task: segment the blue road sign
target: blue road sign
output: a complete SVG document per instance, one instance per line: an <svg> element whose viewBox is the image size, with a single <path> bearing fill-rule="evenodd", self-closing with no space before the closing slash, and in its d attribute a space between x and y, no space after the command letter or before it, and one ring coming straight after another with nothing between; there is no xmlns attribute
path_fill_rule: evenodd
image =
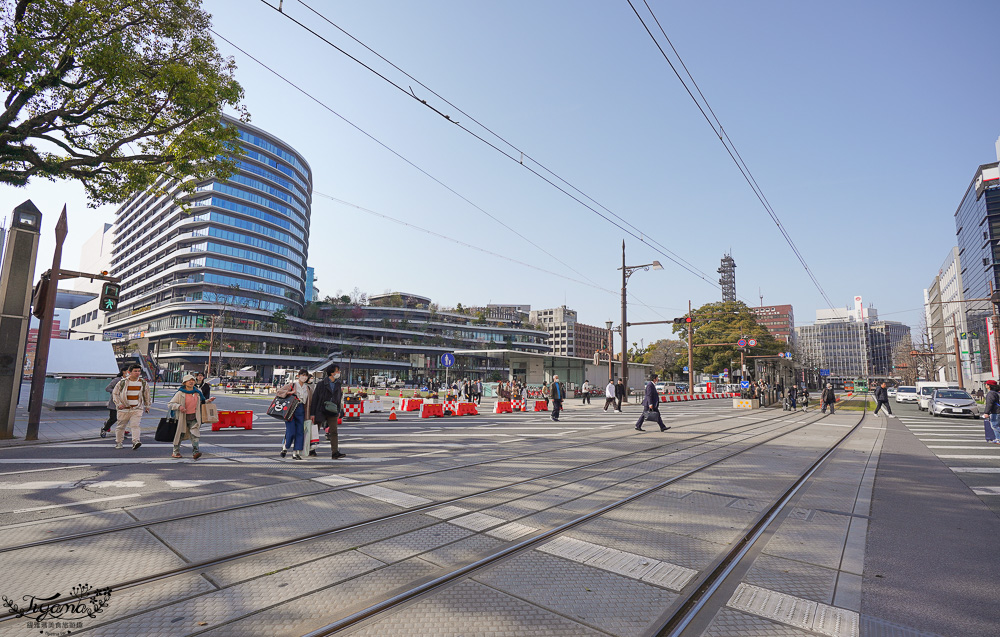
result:
<svg viewBox="0 0 1000 637"><path fill-rule="evenodd" d="M440 360L441 365L447 368L453 366L455 362L455 358L454 354L450 353L446 353L441 355Z"/></svg>
<svg viewBox="0 0 1000 637"><path fill-rule="evenodd" d="M820 368L819 373L821 377L826 377L830 376L830 370L828 369L821 369Z"/></svg>
<svg viewBox="0 0 1000 637"><path fill-rule="evenodd" d="M786 352L785 355L786 358L791 359L792 357L792 356L790 352Z"/></svg>
<svg viewBox="0 0 1000 637"><path fill-rule="evenodd" d="M740 382L740 385L742 389L748 389L750 386L750 381L744 380Z"/></svg>
<svg viewBox="0 0 1000 637"><path fill-rule="evenodd" d="M125 334L122 332L105 332L104 335L109 338L116 339L124 338Z"/></svg>
<svg viewBox="0 0 1000 637"><path fill-rule="evenodd" d="M724 374L728 374L729 373L729 369L728 368L724 368L723 372Z"/></svg>
<svg viewBox="0 0 1000 637"><path fill-rule="evenodd" d="M686 366L683 367L683 372L686 373L690 372L689 371L689 368Z"/></svg>

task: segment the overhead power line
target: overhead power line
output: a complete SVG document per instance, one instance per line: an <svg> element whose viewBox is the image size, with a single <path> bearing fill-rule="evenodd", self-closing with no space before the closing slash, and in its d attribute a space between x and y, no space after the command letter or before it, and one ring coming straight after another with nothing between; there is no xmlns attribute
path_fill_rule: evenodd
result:
<svg viewBox="0 0 1000 637"><path fill-rule="evenodd" d="M323 14L302 0L297 0L301 5L328 24L334 27L425 90L485 131L498 142L491 141L420 97L409 87L405 87L348 52L301 21L265 0L260 0L264 4L375 75L404 94L420 103L462 130L519 165L626 234L648 246L657 253L691 274L717 288L721 287L710 275L702 271L679 255L632 224L533 158L518 147L445 98L335 23Z"/></svg>
<svg viewBox="0 0 1000 637"><path fill-rule="evenodd" d="M215 30L210 28L210 32L256 63L276 77L344 122L427 177L526 242L586 281L582 281L533 266L529 266L555 275L568 280L584 284L605 291L611 291L600 286L594 281L571 266L553 255L454 189L342 115L331 107L296 84ZM652 307L648 305L640 298L629 292L634 301L662 318L666 318Z"/></svg>
<svg viewBox="0 0 1000 637"><path fill-rule="evenodd" d="M819 281L812 271L771 205L748 167L711 107L667 35L647 0L643 0L644 5L678 60L701 99L697 98L670 58L644 18L636 8L632 0L626 0L661 54L718 138L735 164L774 223L818 291L829 307L834 307Z"/></svg>

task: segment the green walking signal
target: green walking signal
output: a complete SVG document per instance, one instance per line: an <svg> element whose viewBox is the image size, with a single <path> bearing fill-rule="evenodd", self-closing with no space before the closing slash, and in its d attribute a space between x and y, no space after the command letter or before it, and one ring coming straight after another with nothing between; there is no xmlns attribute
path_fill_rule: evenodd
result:
<svg viewBox="0 0 1000 637"><path fill-rule="evenodd" d="M99 301L99 309L106 312L114 311L118 308L119 302L119 298L121 286L116 283L105 282L102 287L102 291Z"/></svg>

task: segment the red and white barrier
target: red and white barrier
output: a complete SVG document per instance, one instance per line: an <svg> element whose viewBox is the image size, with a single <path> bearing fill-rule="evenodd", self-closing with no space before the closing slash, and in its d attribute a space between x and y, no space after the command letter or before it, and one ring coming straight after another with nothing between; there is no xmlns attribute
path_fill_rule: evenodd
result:
<svg viewBox="0 0 1000 637"><path fill-rule="evenodd" d="M360 420L360 416L364 411L364 407L363 403L357 403L353 404L344 404L343 409L342 418L345 420Z"/></svg>
<svg viewBox="0 0 1000 637"><path fill-rule="evenodd" d="M696 394L660 395L661 402L682 402L696 400L732 398L738 398L741 396L737 393L700 393Z"/></svg>

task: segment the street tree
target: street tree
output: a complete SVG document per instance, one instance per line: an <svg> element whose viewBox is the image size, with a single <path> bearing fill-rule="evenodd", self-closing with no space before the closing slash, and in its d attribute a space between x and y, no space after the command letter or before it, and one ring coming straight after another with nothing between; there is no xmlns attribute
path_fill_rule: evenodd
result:
<svg viewBox="0 0 1000 637"><path fill-rule="evenodd" d="M691 313L693 334L691 342L695 345L722 344L694 348L693 355L694 369L705 373L718 374L740 360L740 350L736 344L741 338L756 339L757 346L747 349L748 355L775 355L785 350L785 344L776 340L765 327L757 322L756 318L746 305L739 301L730 301L705 304ZM689 324L677 324L672 327L674 332L685 336Z"/></svg>
<svg viewBox="0 0 1000 637"><path fill-rule="evenodd" d="M645 354L640 362L652 365L653 371L663 378L674 378L675 374L680 374L683 366L687 364L687 346L686 341L674 339L660 339L649 345Z"/></svg>
<svg viewBox="0 0 1000 637"><path fill-rule="evenodd" d="M85 188L91 206L119 202L152 185L162 176L181 181L188 190L199 180L211 177L225 178L233 173L238 130L222 122L224 109L233 109L244 122L250 118L241 102L244 91L234 78L235 62L220 55L209 33L212 17L201 9L201 0L17 0L5 2L0 18L0 90L5 98L0 111L0 183L23 188L34 178L78 180Z"/></svg>

